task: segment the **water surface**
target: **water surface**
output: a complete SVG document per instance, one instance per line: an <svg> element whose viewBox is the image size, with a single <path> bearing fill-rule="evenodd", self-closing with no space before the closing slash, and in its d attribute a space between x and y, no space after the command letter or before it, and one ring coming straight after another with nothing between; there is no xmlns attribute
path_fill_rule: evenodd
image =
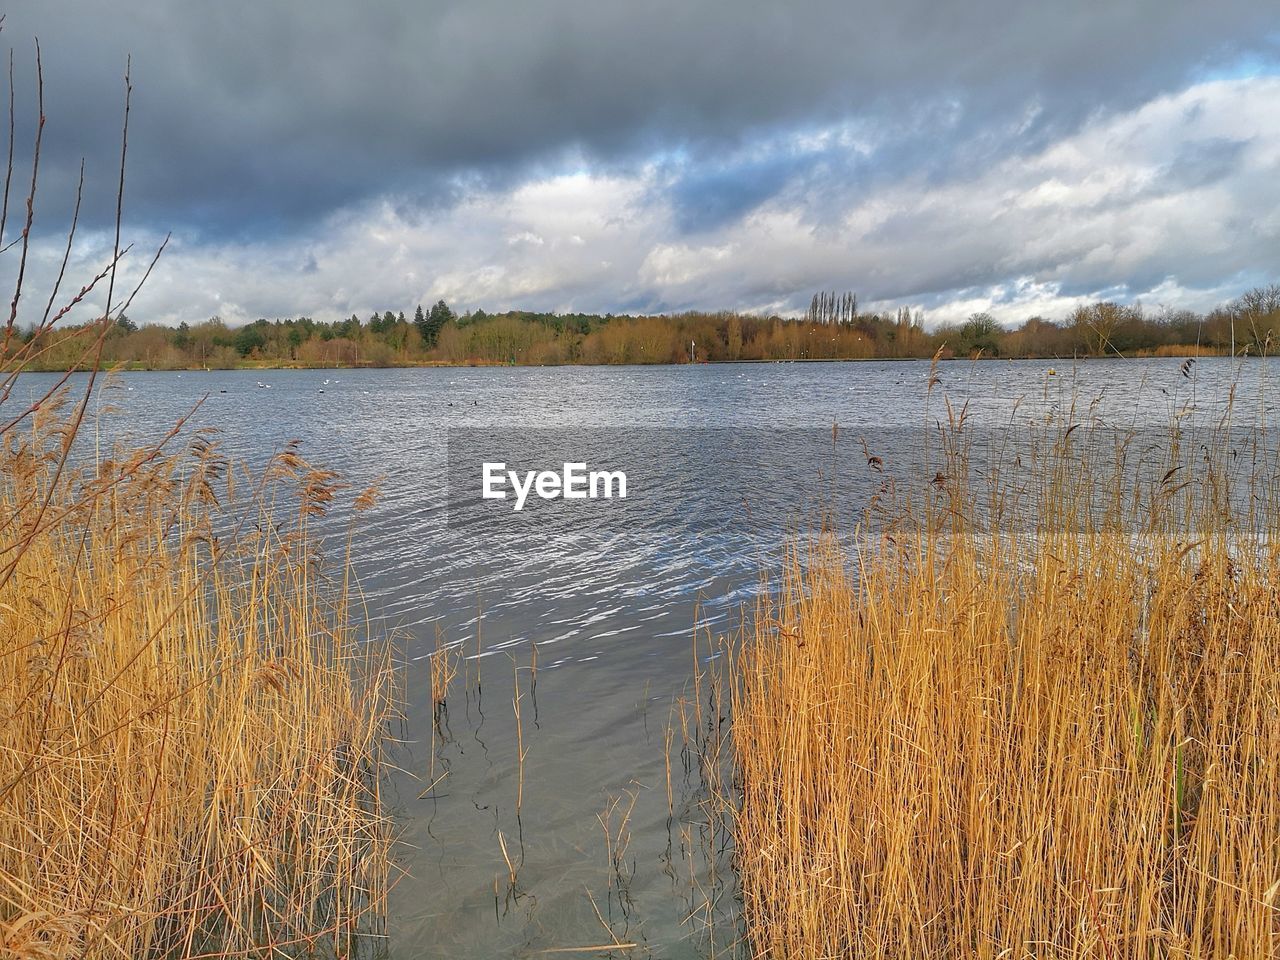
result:
<svg viewBox="0 0 1280 960"><path fill-rule="evenodd" d="M1208 418L1222 414L1233 379L1268 406L1279 366L1267 361L1200 360L1186 376L1178 360L948 363L940 366L941 384L927 404L928 361L690 366L139 373L122 375L101 393L93 427L101 438L152 439L203 400L193 422L219 428L227 450L257 466L289 441L300 440L303 456L341 473L355 488L379 481L383 498L355 530L356 568L373 616L398 637L408 696L402 768L386 786L403 840L389 926L393 957L494 958L608 943L613 936L637 944L619 956L706 957L733 931L708 932L689 870L698 809L669 819L664 748L673 699L688 694L694 661L709 654L691 644L696 624L715 635L731 629L775 559L784 531L805 521L799 493L809 463L766 439L769 431L909 436L947 415L941 392L974 423L993 429L1072 406L1126 425L1164 424L1184 409ZM645 500L641 519L597 511L579 526L568 515L474 525L449 521L447 458L451 429L475 437L594 430L596 459L664 437L648 468L680 494ZM434 732L427 658L440 639L467 654L444 724ZM722 491L698 500L709 479L743 470L758 464L772 492L736 500ZM609 847L632 797L622 890ZM522 809L516 817L517 751L513 698L519 682L524 768ZM499 834L520 870L512 897ZM853 523L866 503L841 503L842 518ZM676 754L676 792L686 801L682 758ZM49 381L27 375L18 396ZM427 798L418 798L432 777L447 774Z"/></svg>

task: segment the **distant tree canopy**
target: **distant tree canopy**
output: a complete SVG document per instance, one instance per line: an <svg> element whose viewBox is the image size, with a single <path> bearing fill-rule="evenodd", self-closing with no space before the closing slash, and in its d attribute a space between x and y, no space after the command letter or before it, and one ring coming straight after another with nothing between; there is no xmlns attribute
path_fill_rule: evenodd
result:
<svg viewBox="0 0 1280 960"><path fill-rule="evenodd" d="M853 323L857 316L857 297L852 291L839 294L834 292L828 293L824 291L814 295L806 316L807 321L814 323Z"/></svg>
<svg viewBox="0 0 1280 960"><path fill-rule="evenodd" d="M122 315L104 344L104 359L153 369L220 368L257 364L311 366L389 366L425 363L572 364L680 363L692 361L843 359L930 357L940 350L947 356L1040 357L1169 355L1274 353L1280 345L1280 285L1257 288L1205 314L1183 311L1146 312L1139 306L1103 301L1081 306L1061 323L1033 316L1014 328L1002 328L989 313L974 313L962 324L925 331L922 316L904 308L892 313L860 312L853 293L816 295L803 319L733 313L684 313L658 316L538 313L523 311L455 313L443 299L428 308L416 304L410 321L400 308L325 323L307 317L261 320L231 329L220 318L174 327L138 324ZM82 360L68 327L44 333L35 369L63 369Z"/></svg>
<svg viewBox="0 0 1280 960"><path fill-rule="evenodd" d="M956 341L956 346L959 351L969 355L978 354L994 355L999 353L999 344L1001 328L991 313L973 313L960 328Z"/></svg>

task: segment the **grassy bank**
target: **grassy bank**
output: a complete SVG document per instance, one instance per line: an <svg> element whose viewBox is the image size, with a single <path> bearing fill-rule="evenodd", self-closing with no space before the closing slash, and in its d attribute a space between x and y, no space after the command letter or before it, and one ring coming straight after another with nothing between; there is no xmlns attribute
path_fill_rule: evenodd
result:
<svg viewBox="0 0 1280 960"><path fill-rule="evenodd" d="M1243 512L1227 495L1241 450L1168 440L1168 465L1145 490L1125 483L1125 473L1079 455L1080 434L1064 423L1046 456L1035 464L1022 508L1014 515L1008 490L978 479L954 446L929 496L848 547L821 538L793 556L777 601L766 605L736 654L731 710L739 795L731 800L750 955L780 958L1259 958L1276 956L1280 934L1280 564L1275 458L1262 456L1249 471L1257 485Z"/></svg>
<svg viewBox="0 0 1280 960"><path fill-rule="evenodd" d="M344 564L321 565L307 523L335 494L333 478L284 451L257 482L249 482L201 436L172 456L156 448L75 466L65 456L76 413L48 402L27 423L0 436L0 940L0 957L302 956L317 950L349 956L359 933L377 934L387 883L389 830L377 796L391 680L385 655L361 644L349 619Z"/></svg>

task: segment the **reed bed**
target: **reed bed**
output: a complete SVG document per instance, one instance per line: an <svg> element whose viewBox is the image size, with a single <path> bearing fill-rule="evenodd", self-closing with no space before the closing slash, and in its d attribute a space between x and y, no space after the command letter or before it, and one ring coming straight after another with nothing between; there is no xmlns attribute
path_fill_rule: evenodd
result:
<svg viewBox="0 0 1280 960"><path fill-rule="evenodd" d="M336 480L285 449L256 483L245 485L205 435L197 434L176 454L158 447L99 461L67 455L77 424L52 401L41 405L29 422L0 436L0 956L97 958L354 955L361 944L376 942L387 889L390 834L377 791L394 683L385 648L366 643L350 619L345 561L323 565L309 524L335 498Z"/></svg>
<svg viewBox="0 0 1280 960"><path fill-rule="evenodd" d="M734 794L729 795L747 946L752 956L776 958L1265 958L1280 955L1280 558L1274 457L1250 460L1247 497L1230 499L1229 463L1241 463L1238 448L1181 444L1174 430L1150 485L1130 484L1121 452L1110 469L1077 453L1075 427L1062 423L1047 455L1034 464L1016 517L1008 486L978 480L959 443L950 445L930 491L890 523L845 542L819 535L791 554L783 581L735 648L731 687Z"/></svg>
<svg viewBox="0 0 1280 960"><path fill-rule="evenodd" d="M256 480L222 457L209 435L179 424L148 447L104 456L84 428L101 383L104 351L169 241L134 271L131 291L116 274L132 248L121 240L133 84L126 64L113 241L105 264L77 285L70 278L85 183L82 172L52 288L37 295L26 286L28 258L36 256L38 192L46 117L43 58L36 42L31 151L15 154L14 60L11 51L7 164L0 213L0 252L9 258L11 293L0 342L0 958L110 958L351 956L378 945L388 885L390 832L379 794L387 726L397 694L387 646L371 642L349 589L350 552L324 563L311 524L336 500L337 478L304 462L291 445L278 453ZM85 380L30 381L23 373L46 365L55 341ZM92 311L90 322L62 331L58 324L77 311ZM368 491L353 499L357 513L374 502Z"/></svg>

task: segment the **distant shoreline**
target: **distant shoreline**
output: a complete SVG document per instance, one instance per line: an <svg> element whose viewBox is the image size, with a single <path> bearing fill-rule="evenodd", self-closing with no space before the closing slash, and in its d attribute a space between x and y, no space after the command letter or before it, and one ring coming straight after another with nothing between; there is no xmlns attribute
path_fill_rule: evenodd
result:
<svg viewBox="0 0 1280 960"><path fill-rule="evenodd" d="M1204 315L1186 311L1148 315L1139 307L1104 301L1081 307L1061 322L1033 316L1017 327L1002 327L990 313L974 313L960 325L944 324L927 331L919 311L858 313L854 294L819 296L803 319L724 312L641 315L454 312L442 299L428 311L417 307L411 319L393 311L324 322L307 317L264 319L231 328L219 318L171 327L119 317L103 334L100 357L105 364L123 364L125 369L329 369L508 366L631 365L737 362L797 362L988 357L1065 361L1072 357L1195 357L1267 352L1280 332L1280 285L1254 290ZM81 327L35 332L31 359L45 370L65 369L86 359L74 343Z"/></svg>
<svg viewBox="0 0 1280 960"><path fill-rule="evenodd" d="M177 366L152 366L131 362L114 365L104 365L103 369L112 372L147 372L170 373L201 372L245 372L362 370L504 368L552 368L679 367L829 363L863 364L868 363L931 363L932 357L854 357L842 358L821 357L813 358L716 360L672 363L504 363L480 360L464 362L432 361L414 361L391 364L370 364L244 363L231 367ZM970 362L979 361L1051 363L1069 364L1083 362L1159 359L1170 360L1230 358L1225 354L1191 353L1182 354L1144 354L1065 357L1061 356L1006 357L994 356L969 357L951 356L939 358L939 362ZM67 373L69 368L42 367L24 372L37 373ZM1236 358L1257 358L1253 353ZM73 372L88 372L86 367Z"/></svg>

